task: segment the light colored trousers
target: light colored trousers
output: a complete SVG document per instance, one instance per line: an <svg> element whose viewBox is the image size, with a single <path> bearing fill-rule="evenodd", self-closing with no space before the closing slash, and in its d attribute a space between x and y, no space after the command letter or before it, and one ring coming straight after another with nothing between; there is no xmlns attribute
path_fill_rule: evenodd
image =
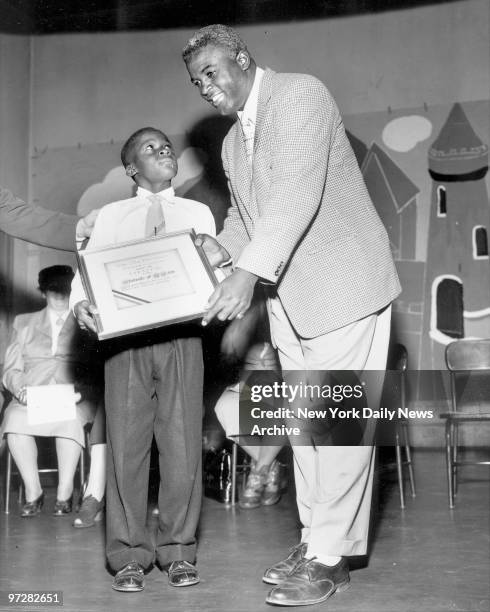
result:
<svg viewBox="0 0 490 612"><path fill-rule="evenodd" d="M370 514L375 453L373 446L293 446L295 482L299 515L302 525L302 541L308 543L308 556L320 555L345 556L366 554ZM282 371L291 370L385 370L390 336L391 307L334 331L311 339L305 339L298 336L292 327L278 297L268 300L272 339L278 350ZM374 409L379 405L383 378L377 388L370 387L368 394L368 405Z"/></svg>

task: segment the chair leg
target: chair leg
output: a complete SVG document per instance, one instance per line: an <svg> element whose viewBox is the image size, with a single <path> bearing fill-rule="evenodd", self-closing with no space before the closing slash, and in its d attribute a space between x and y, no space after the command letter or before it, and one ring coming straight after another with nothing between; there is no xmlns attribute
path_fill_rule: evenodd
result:
<svg viewBox="0 0 490 612"><path fill-rule="evenodd" d="M449 507L450 509L454 508L454 497L453 486L454 482L453 465L453 451L452 447L453 437L452 425L449 419L446 422L446 455L447 469L448 485Z"/></svg>
<svg viewBox="0 0 490 612"><path fill-rule="evenodd" d="M246 490L247 486L247 480L249 472L251 468L251 463L248 461L246 459L242 465L242 479L241 486L242 494L244 494Z"/></svg>
<svg viewBox="0 0 490 612"><path fill-rule="evenodd" d="M458 491L458 482L457 475L458 469L457 464L459 452L458 448L459 440L459 432L458 423L454 423L453 430L453 472L454 476L453 483L453 489L455 497Z"/></svg>
<svg viewBox="0 0 490 612"><path fill-rule="evenodd" d="M412 461L411 451L409 439L408 434L408 426L405 421L402 425L404 441L404 445L406 457L406 462L408 467L410 487L411 491L411 496L414 497L416 496L414 475Z"/></svg>
<svg viewBox="0 0 490 612"><path fill-rule="evenodd" d="M232 475L231 473L232 478L231 499L231 504L233 507L236 503L236 496L237 474L237 443L233 441L232 452L232 463L231 467Z"/></svg>
<svg viewBox="0 0 490 612"><path fill-rule="evenodd" d="M7 457L6 473L5 484L5 505L4 510L5 514L9 514L10 491L11 477L12 460L10 451L7 447L6 451Z"/></svg>
<svg viewBox="0 0 490 612"><path fill-rule="evenodd" d="M79 468L80 490L80 495L83 495L84 485L85 487L85 471L86 473L85 464L85 450L83 447L81 450L79 464Z"/></svg>
<svg viewBox="0 0 490 612"><path fill-rule="evenodd" d="M404 485L403 472L403 466L401 454L401 448L400 444L399 433L397 429L395 436L396 446L396 456L397 472L398 482L400 501L400 506L403 510L405 507Z"/></svg>

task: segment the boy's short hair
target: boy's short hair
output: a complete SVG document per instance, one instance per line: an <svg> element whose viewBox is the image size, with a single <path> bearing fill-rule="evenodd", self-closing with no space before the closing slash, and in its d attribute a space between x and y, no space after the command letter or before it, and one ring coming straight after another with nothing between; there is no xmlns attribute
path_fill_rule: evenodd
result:
<svg viewBox="0 0 490 612"><path fill-rule="evenodd" d="M238 54L242 51L248 52L247 46L238 33L231 27L221 24L213 24L202 28L195 32L189 40L183 50L182 54L185 62L192 55L209 45L220 47L226 50L231 58L235 59Z"/></svg>
<svg viewBox="0 0 490 612"><path fill-rule="evenodd" d="M71 267L66 265L54 265L40 270L38 277L39 290L43 293L50 291L65 295L69 295L71 290L71 283L74 276L74 273Z"/></svg>
<svg viewBox="0 0 490 612"><path fill-rule="evenodd" d="M130 156L135 144L142 134L146 132L155 132L161 134L170 142L170 140L162 130L156 128L150 127L144 127L131 134L124 144L121 150L121 160L124 167L126 167L131 161Z"/></svg>

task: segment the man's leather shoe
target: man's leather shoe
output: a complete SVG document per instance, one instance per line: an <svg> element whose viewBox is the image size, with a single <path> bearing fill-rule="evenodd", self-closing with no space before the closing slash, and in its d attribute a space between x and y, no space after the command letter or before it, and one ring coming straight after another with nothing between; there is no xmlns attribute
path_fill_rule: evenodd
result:
<svg viewBox="0 0 490 612"><path fill-rule="evenodd" d="M31 502L26 502L22 508L20 516L24 518L37 516L41 511L44 501L44 492L42 492L40 496Z"/></svg>
<svg viewBox="0 0 490 612"><path fill-rule="evenodd" d="M270 584L277 584L284 580L296 566L298 562L303 559L307 549L307 543L303 542L291 548L288 556L269 568L265 570L263 577L263 582Z"/></svg>
<svg viewBox="0 0 490 612"><path fill-rule="evenodd" d="M309 605L323 602L336 592L344 591L351 586L347 561L344 557L334 566L328 566L320 563L314 559L303 559L287 577L282 583L272 589L266 598L266 602L273 605L292 606Z"/></svg>
<svg viewBox="0 0 490 612"><path fill-rule="evenodd" d="M166 566L165 568L168 573L168 578L170 586L181 587L190 586L199 583L200 579L195 565L187 561L182 560L180 561L174 561Z"/></svg>
<svg viewBox="0 0 490 612"><path fill-rule="evenodd" d="M53 516L63 516L72 512L72 504L73 494L69 499L65 500L56 500L54 507L52 512Z"/></svg>
<svg viewBox="0 0 490 612"><path fill-rule="evenodd" d="M138 592L143 590L145 585L144 574L144 569L139 563L132 561L119 570L115 576L112 584L112 588L117 591L126 592Z"/></svg>

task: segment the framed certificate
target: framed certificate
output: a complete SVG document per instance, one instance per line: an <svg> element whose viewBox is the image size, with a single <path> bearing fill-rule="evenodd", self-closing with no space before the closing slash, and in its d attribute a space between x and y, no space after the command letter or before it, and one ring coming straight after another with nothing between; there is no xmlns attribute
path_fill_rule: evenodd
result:
<svg viewBox="0 0 490 612"><path fill-rule="evenodd" d="M77 255L81 278L89 301L97 307L98 313L94 318L100 340L194 319L203 316L205 305L218 281L201 247L194 245L196 236L193 230L186 230L140 240L123 243L98 249L79 251Z"/></svg>

